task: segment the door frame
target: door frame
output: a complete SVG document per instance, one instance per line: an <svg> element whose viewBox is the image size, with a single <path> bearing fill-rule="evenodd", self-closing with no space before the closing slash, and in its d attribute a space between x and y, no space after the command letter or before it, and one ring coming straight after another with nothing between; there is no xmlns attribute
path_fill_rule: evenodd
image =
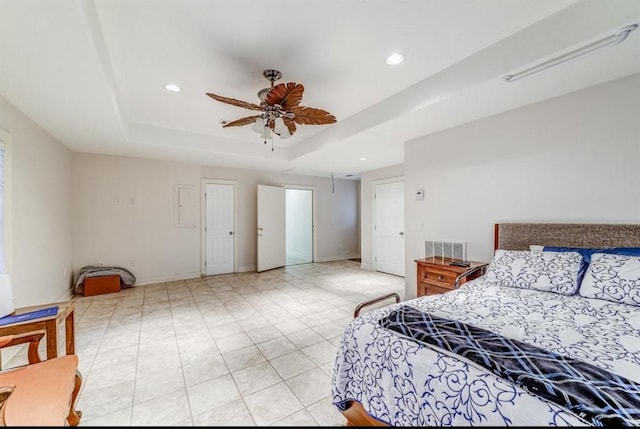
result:
<svg viewBox="0 0 640 429"><path fill-rule="evenodd" d="M206 223L206 204L205 197L207 184L233 185L233 220L234 224L233 245L233 273L238 272L237 268L238 260L238 249L237 242L238 219L237 200L238 202L237 188L238 180L233 180L219 179L201 178L200 184L201 190L200 194L201 216L200 222L201 236L201 256L200 267L201 277L206 277L206 268L205 264L206 256L206 235L205 231Z"/></svg>
<svg viewBox="0 0 640 429"><path fill-rule="evenodd" d="M389 178L381 179L372 181L372 196L371 200L372 206L372 219L371 217L372 225L371 232L372 254L372 260L373 270L377 272L377 243L375 230L376 226L377 213L376 206L377 202L376 197L376 186L391 183L400 182L404 183L404 176L396 176ZM404 266L405 264L404 275L406 279L406 260L403 262ZM406 259L406 247L405 245L404 251ZM406 232L406 225L403 226ZM404 213L406 207L402 209ZM402 200L406 199L404 195ZM406 233L405 236L404 234L406 244ZM404 225L404 218L403 223Z"/></svg>
<svg viewBox="0 0 640 429"><path fill-rule="evenodd" d="M317 227L316 229L317 221L317 186L313 185L306 185L284 184L283 187L287 189L310 190L312 191L312 253L312 263L314 263L318 260L317 257ZM286 205L286 199L285 202Z"/></svg>

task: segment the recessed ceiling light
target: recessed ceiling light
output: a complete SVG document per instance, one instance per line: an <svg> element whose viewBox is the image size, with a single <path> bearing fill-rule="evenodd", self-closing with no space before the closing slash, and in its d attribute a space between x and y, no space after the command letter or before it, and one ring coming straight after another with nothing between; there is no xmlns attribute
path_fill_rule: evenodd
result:
<svg viewBox="0 0 640 429"><path fill-rule="evenodd" d="M386 59L386 64L391 65L395 65L399 64L403 61L405 57L402 53L396 52L389 55Z"/></svg>
<svg viewBox="0 0 640 429"><path fill-rule="evenodd" d="M368 159L365 157L361 157L360 159L361 161L365 161Z"/></svg>
<svg viewBox="0 0 640 429"><path fill-rule="evenodd" d="M181 92L181 88L178 85L170 83L165 85L165 89L170 92L178 93Z"/></svg>

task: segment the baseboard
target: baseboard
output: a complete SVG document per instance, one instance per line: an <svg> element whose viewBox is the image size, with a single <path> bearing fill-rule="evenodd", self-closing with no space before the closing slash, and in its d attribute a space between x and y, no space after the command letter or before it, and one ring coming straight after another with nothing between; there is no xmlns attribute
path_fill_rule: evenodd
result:
<svg viewBox="0 0 640 429"><path fill-rule="evenodd" d="M373 264L365 263L361 263L361 268L365 270L368 270L375 271L375 268Z"/></svg>
<svg viewBox="0 0 640 429"><path fill-rule="evenodd" d="M355 253L354 254L344 255L338 255L319 258L316 262L328 262L342 260L355 259L360 257L360 255Z"/></svg>
<svg viewBox="0 0 640 429"><path fill-rule="evenodd" d="M246 272L255 272L256 270L256 266L252 265L250 266L245 266L239 267L237 272L241 272L239 273Z"/></svg>
<svg viewBox="0 0 640 429"><path fill-rule="evenodd" d="M201 278L201 274L198 270L193 272L191 272L169 275L156 276L144 277L137 277L136 281L134 286L140 286L158 283L161 283L173 281Z"/></svg>

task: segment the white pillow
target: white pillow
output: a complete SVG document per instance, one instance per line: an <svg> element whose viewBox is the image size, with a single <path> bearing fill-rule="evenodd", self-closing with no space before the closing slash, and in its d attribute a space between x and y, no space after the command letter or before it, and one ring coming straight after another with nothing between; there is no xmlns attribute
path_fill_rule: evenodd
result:
<svg viewBox="0 0 640 429"><path fill-rule="evenodd" d="M609 301L628 304L636 306L640 306L640 257L598 253L594 253L591 257L591 261L588 267L580 287L579 294L584 297L604 299Z"/></svg>
<svg viewBox="0 0 640 429"><path fill-rule="evenodd" d="M582 256L576 252L515 251L510 251L498 249L485 274L485 279L504 286L547 291L567 295L573 295L578 289L579 272L582 262Z"/></svg>

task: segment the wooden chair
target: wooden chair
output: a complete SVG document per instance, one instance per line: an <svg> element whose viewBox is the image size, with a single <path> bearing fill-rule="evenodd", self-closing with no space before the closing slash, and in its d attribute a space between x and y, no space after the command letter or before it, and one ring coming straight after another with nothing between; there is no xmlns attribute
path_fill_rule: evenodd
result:
<svg viewBox="0 0 640 429"><path fill-rule="evenodd" d="M43 361L39 359L38 348L40 341L45 335L45 331L36 331L24 334L4 336L0 337L0 348L23 344L28 344L28 364L20 367L0 371L0 423L9 426L78 426L82 413L75 409L75 402L79 393L82 381L81 375L78 369L78 355L65 355Z"/></svg>

